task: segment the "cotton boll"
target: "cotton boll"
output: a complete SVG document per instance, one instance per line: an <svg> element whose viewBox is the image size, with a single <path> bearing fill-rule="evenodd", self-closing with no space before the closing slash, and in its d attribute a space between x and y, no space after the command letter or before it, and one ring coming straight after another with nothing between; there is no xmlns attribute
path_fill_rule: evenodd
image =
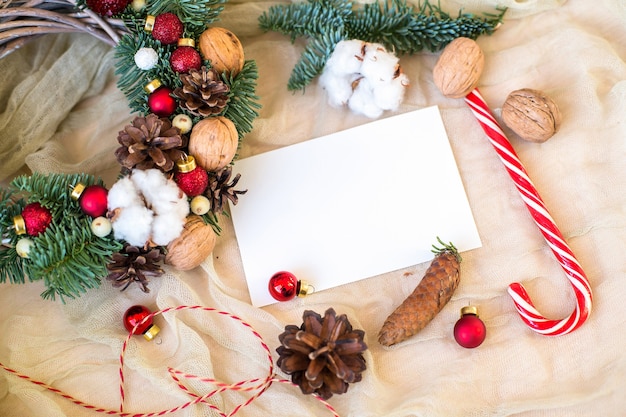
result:
<svg viewBox="0 0 626 417"><path fill-rule="evenodd" d="M162 245L165 246L178 237L182 233L185 222L185 218L181 219L175 215L167 213L155 217L152 226L152 241L158 245Z"/></svg>
<svg viewBox="0 0 626 417"><path fill-rule="evenodd" d="M377 106L375 102L371 85L367 79L363 78L359 82L354 91L348 103L349 108L356 113L365 115L370 118L376 118L381 116L383 111L380 107Z"/></svg>
<svg viewBox="0 0 626 417"><path fill-rule="evenodd" d="M373 83L378 82L388 82L392 80L395 74L399 59L394 55L379 47L375 48L368 45L365 58L361 67L361 74L367 78Z"/></svg>
<svg viewBox="0 0 626 417"><path fill-rule="evenodd" d="M149 239L151 235L153 219L153 212L144 206L132 206L126 208L120 209L116 214L112 220L112 225L115 239L124 239L130 244L134 246L143 246Z"/></svg>
<svg viewBox="0 0 626 417"><path fill-rule="evenodd" d="M352 94L351 77L350 75L338 75L330 71L325 70L321 75L319 81L320 86L325 90L328 96L328 103L334 107L340 107L346 105L349 99Z"/></svg>
<svg viewBox="0 0 626 417"><path fill-rule="evenodd" d="M363 48L365 44L363 41L357 40L345 40L339 42L335 47L331 55L325 65L326 69L338 75L348 75L359 71L363 58Z"/></svg>
<svg viewBox="0 0 626 417"><path fill-rule="evenodd" d="M125 177L118 180L109 190L107 196L107 201L109 210L112 210L116 208L122 208L142 204L141 200L136 191L135 186L129 177Z"/></svg>
<svg viewBox="0 0 626 417"><path fill-rule="evenodd" d="M144 197L145 200L152 204L158 197L161 192L161 188L166 184L167 179L161 171L157 169L149 169L147 170L134 170L131 176L131 178L136 187Z"/></svg>
<svg viewBox="0 0 626 417"><path fill-rule="evenodd" d="M408 76L401 72L397 77L391 80L391 82L376 86L373 91L373 94L376 105L384 110L397 110L404 97L405 91L409 84Z"/></svg>

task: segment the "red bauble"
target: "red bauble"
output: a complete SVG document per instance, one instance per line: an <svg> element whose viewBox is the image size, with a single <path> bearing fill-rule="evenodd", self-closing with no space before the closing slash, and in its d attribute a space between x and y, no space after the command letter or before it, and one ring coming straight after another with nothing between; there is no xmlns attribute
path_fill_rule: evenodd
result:
<svg viewBox="0 0 626 417"><path fill-rule="evenodd" d="M171 96L172 90L166 87L162 86L157 89L149 95L148 100L148 104L150 111L160 117L168 117L174 113L177 107L176 99Z"/></svg>
<svg viewBox="0 0 626 417"><path fill-rule="evenodd" d="M461 311L462 317L457 322L454 327L454 337L459 345L465 348L475 348L482 344L486 337L486 326L476 314L477 310L474 306L463 307Z"/></svg>
<svg viewBox="0 0 626 417"><path fill-rule="evenodd" d="M122 12L128 5L132 0L86 0L86 6L96 13L102 16L106 17L110 17L118 14Z"/></svg>
<svg viewBox="0 0 626 417"><path fill-rule="evenodd" d="M34 202L26 205L22 211L21 216L24 222L26 233L31 236L37 236L45 231L52 221L52 216L49 210L41 205L40 203Z"/></svg>
<svg viewBox="0 0 626 417"><path fill-rule="evenodd" d="M151 314L150 310L144 306L140 305L134 305L127 310L124 315L123 320L124 325L127 331L132 332L136 335L142 334L147 340L151 340L158 334L160 330L157 326L153 325L153 321L151 317L133 331L133 328L144 319Z"/></svg>
<svg viewBox="0 0 626 417"><path fill-rule="evenodd" d="M107 211L107 199L108 191L105 187L98 185L93 185L85 188L80 197L79 203L83 211L88 215L95 218L96 217L103 216Z"/></svg>
<svg viewBox="0 0 626 417"><path fill-rule="evenodd" d="M198 51L194 48L190 46L180 46L175 50L174 50L170 58L170 65L175 72L182 73L186 73L192 69L200 69L202 65L202 60Z"/></svg>
<svg viewBox="0 0 626 417"><path fill-rule="evenodd" d="M173 13L169 12L158 15L155 17L154 26L152 30L152 35L155 40L159 40L163 44L172 44L176 43L183 33L184 27L178 16Z"/></svg>
<svg viewBox="0 0 626 417"><path fill-rule="evenodd" d="M174 174L174 179L180 189L189 197L194 197L203 193L207 188L209 180L208 173L204 169L197 165L193 156L187 156L181 161L177 162L178 171Z"/></svg>
<svg viewBox="0 0 626 417"><path fill-rule="evenodd" d="M270 279L268 285L268 289L272 297L278 301L288 301L296 297L303 297L313 292L314 288L306 282L297 279L296 276L289 272L285 271L281 271L274 274Z"/></svg>

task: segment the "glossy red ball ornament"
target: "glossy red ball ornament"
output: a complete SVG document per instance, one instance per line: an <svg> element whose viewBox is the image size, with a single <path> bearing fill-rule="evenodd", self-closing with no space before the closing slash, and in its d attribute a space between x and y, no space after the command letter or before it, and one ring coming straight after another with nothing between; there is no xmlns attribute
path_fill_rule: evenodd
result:
<svg viewBox="0 0 626 417"><path fill-rule="evenodd" d="M305 282L298 280L296 276L289 272L285 271L281 271L274 274L270 279L268 285L268 289L272 297L278 301L288 301L296 297L303 297L313 292L314 291L313 287Z"/></svg>
<svg viewBox="0 0 626 417"><path fill-rule="evenodd" d="M461 318L456 323L454 327L454 337L459 345L465 348L475 348L482 344L486 337L486 327L482 320L478 317L476 307L472 306L466 306L461 309Z"/></svg>
<svg viewBox="0 0 626 417"><path fill-rule="evenodd" d="M203 193L207 188L209 180L208 173L204 169L197 165L193 156L188 156L176 164L178 169L174 176L174 180L182 191L189 197L194 197Z"/></svg>
<svg viewBox="0 0 626 417"><path fill-rule="evenodd" d="M147 307L140 305L134 305L127 310L124 315L123 320L124 325L127 331L131 332L132 331L134 335L138 335L142 334L146 340L151 341L161 331L153 322L152 318L147 320L133 331L134 327L152 313L150 311Z"/></svg>
<svg viewBox="0 0 626 417"><path fill-rule="evenodd" d="M160 117L168 117L174 113L177 107L176 99L171 96L172 90L165 86L161 86L155 90L149 95L148 100L148 106L151 112L155 114Z"/></svg>
<svg viewBox="0 0 626 417"><path fill-rule="evenodd" d="M155 40L159 40L163 44L167 45L176 43L183 33L184 28L182 23L178 16L171 12L167 12L156 16L154 20L154 24L152 30L152 36Z"/></svg>
<svg viewBox="0 0 626 417"><path fill-rule="evenodd" d="M52 221L51 211L37 202L26 204L20 216L19 214L13 218L14 226L17 235L26 233L31 236L37 236L45 231Z"/></svg>
<svg viewBox="0 0 626 417"><path fill-rule="evenodd" d="M188 46L180 46L175 50L173 51L170 60L170 65L175 72L182 73L186 73L192 69L200 69L202 65L202 60L200 54L194 47Z"/></svg>
<svg viewBox="0 0 626 417"><path fill-rule="evenodd" d="M107 213L108 191L105 187L98 185L85 186L79 182L73 188L71 195L72 198L79 201L79 204L84 213L94 218L103 216Z"/></svg>

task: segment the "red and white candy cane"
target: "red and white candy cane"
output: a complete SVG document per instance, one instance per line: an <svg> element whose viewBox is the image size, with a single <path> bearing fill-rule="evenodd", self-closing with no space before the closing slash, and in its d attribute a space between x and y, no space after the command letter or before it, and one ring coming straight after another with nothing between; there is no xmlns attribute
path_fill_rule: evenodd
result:
<svg viewBox="0 0 626 417"><path fill-rule="evenodd" d="M573 288L576 298L576 305L574 310L568 317L558 320L548 319L538 312L523 286L519 283L510 284L508 291L514 302L517 310L522 319L532 330L544 335L562 335L572 332L583 324L587 319L591 311L592 303L592 292L587 278L579 263L556 225L513 148L478 90L474 89L466 96L465 100L488 137L520 194L530 213L556 258L565 272Z"/></svg>

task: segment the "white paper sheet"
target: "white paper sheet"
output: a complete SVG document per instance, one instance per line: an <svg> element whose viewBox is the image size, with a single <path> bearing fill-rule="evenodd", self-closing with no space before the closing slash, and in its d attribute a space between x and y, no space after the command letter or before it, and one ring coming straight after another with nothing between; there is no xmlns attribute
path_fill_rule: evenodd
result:
<svg viewBox="0 0 626 417"><path fill-rule="evenodd" d="M315 287L316 292L417 264L432 259L431 247L439 236L446 242L453 242L461 252L482 246L443 124L437 106L424 109L376 121L354 128L236 161L235 168L242 176L237 188L249 190L231 210L232 217L252 304L260 307L276 302L268 293L268 281L273 274L282 270L289 271Z"/></svg>

